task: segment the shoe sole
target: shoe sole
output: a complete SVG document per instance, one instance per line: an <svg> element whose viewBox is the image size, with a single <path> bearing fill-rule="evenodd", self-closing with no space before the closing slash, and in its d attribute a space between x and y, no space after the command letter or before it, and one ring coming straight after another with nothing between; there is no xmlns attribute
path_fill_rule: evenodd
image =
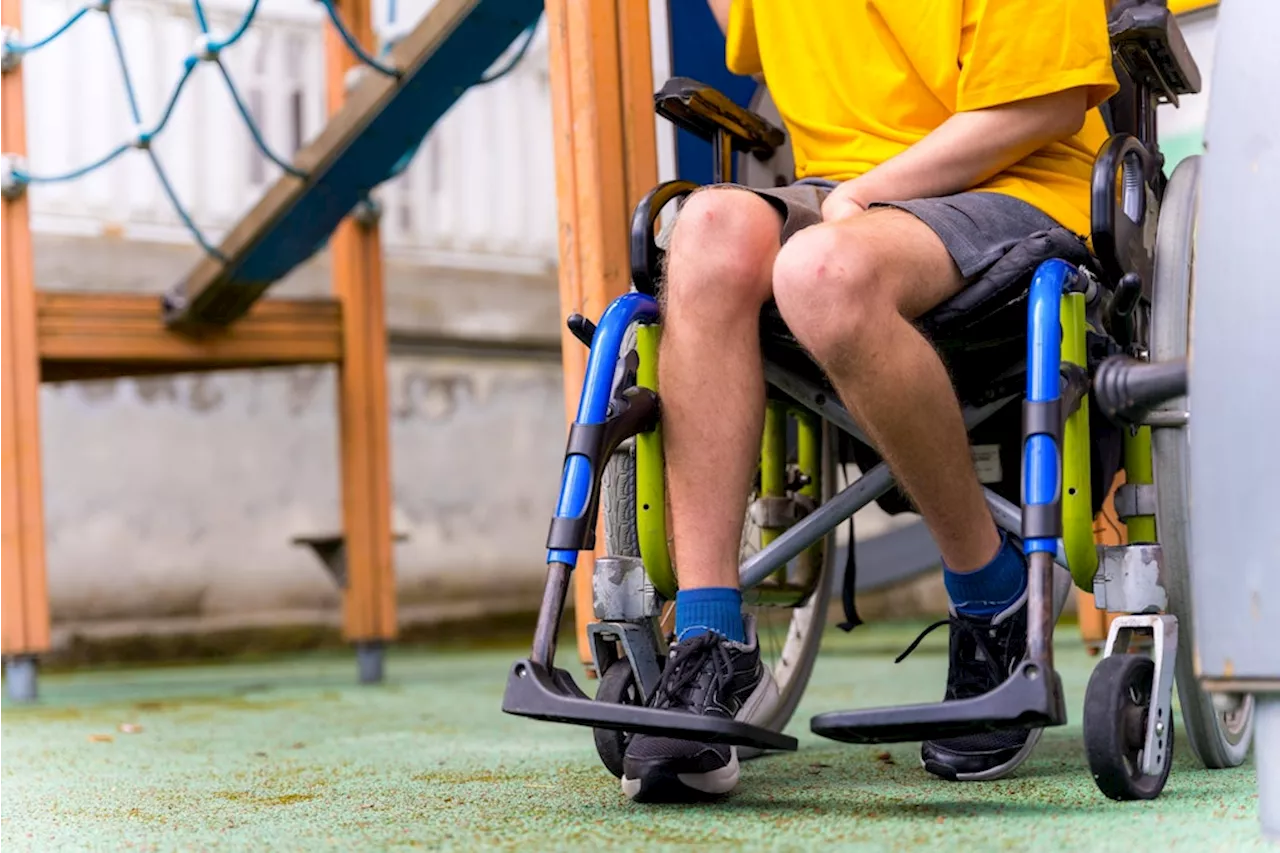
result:
<svg viewBox="0 0 1280 853"><path fill-rule="evenodd" d="M950 766L937 762L920 759L921 767L933 775L951 781L991 781L1003 778L1014 771L1029 758L1043 733L1042 727L1029 730L1028 739L1022 748L1006 762L983 771L968 773L957 773ZM1068 571L1055 563L1053 576L1054 612L1054 625L1058 621L1074 583Z"/></svg>
<svg viewBox="0 0 1280 853"><path fill-rule="evenodd" d="M740 778L740 766L737 747L731 748L730 760L724 767L702 773L670 773L658 767L634 780L623 774L620 783L624 795L635 802L680 802L718 797L730 793L737 785ZM770 713L780 699L777 686L770 672L766 669L760 683L746 701L734 720L752 723Z"/></svg>

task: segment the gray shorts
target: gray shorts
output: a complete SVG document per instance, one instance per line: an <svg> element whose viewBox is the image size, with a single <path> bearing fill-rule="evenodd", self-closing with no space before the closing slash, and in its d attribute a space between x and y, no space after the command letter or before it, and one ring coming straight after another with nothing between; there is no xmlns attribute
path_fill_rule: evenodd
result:
<svg viewBox="0 0 1280 853"><path fill-rule="evenodd" d="M892 207L907 211L929 226L940 238L967 282L977 279L1010 249L1033 234L1058 227L1057 222L1030 204L1003 194L977 191L942 197L876 204L871 207ZM821 204L835 184L826 180L806 179L785 187L764 189L737 187L751 190L772 204L783 217L782 238L784 242L800 229L822 222Z"/></svg>

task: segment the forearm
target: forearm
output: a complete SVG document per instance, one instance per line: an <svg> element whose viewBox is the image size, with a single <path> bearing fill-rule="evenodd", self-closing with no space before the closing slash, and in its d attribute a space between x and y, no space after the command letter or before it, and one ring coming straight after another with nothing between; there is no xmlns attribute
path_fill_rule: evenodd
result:
<svg viewBox="0 0 1280 853"><path fill-rule="evenodd" d="M980 184L1050 143L1070 136L1079 130L1085 115L1085 90L1072 90L990 109L955 114L918 143L851 182L851 196L861 207L877 202L943 196L962 192Z"/></svg>

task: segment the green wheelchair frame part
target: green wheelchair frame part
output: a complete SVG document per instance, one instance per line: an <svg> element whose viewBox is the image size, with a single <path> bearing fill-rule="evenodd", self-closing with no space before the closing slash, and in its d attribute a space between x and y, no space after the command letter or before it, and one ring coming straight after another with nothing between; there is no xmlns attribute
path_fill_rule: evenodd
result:
<svg viewBox="0 0 1280 853"><path fill-rule="evenodd" d="M1153 456L1150 426L1144 426L1137 429L1126 429L1124 436L1124 454L1126 477L1126 483L1140 486L1153 484ZM1129 516L1125 521L1129 543L1155 543L1157 539L1156 520L1154 515Z"/></svg>
<svg viewBox="0 0 1280 853"><path fill-rule="evenodd" d="M660 419L652 430L637 434L635 447L637 534L641 559L651 584L665 600L675 600L677 583L669 551L666 525L665 474L662 446L662 428ZM657 362L660 326L647 324L636 326L636 349L638 360L636 381L638 386L657 392Z"/></svg>
<svg viewBox="0 0 1280 853"><path fill-rule="evenodd" d="M666 600L674 600L678 586L670 554L666 519L665 474L661 423L652 430L636 436L636 474L637 535L641 558L651 584ZM795 418L797 427L797 467L809 480L798 492L816 502L820 499L822 470L822 423L814 413L770 400L766 406L760 466L761 482L760 495L767 497L785 497L787 466L787 417ZM637 385L657 392L657 363L660 329L659 325L641 325L636 328ZM789 589L780 589L777 596L763 594L752 597L763 603L798 603L812 590L802 590L800 595ZM825 555L826 540L819 540L800 557L812 567L819 567ZM768 546L782 531L775 528L761 528L761 546ZM778 584L786 584L786 567L774 574Z"/></svg>
<svg viewBox="0 0 1280 853"><path fill-rule="evenodd" d="M1066 420L1063 439L1063 488L1061 497L1063 518L1063 545L1068 567L1076 586L1091 593L1098 563L1093 523L1091 484L1091 456L1088 396L1082 398L1079 407ZM1063 296L1060 313L1062 330L1062 363L1087 368L1086 341L1085 295L1080 293L1068 293Z"/></svg>
<svg viewBox="0 0 1280 853"><path fill-rule="evenodd" d="M1090 593L1099 563L1093 528L1089 410L1086 397L1066 421L1063 442L1063 479L1062 498L1064 552L1075 585ZM661 425L636 437L637 532L641 558L654 589L669 601L674 599L678 586L670 554L665 505L665 476ZM761 495L784 497L786 485L786 418L788 413L797 419L799 468L811 479L800 491L817 502L820 493L822 424L816 415L771 400L767 405L761 459ZM1085 297L1081 293L1064 294L1061 310L1062 362L1086 367L1086 338ZM1125 467L1128 482L1139 484L1153 481L1149 427L1125 436ZM656 325L637 326L637 385L657 391L657 358L660 327ZM1129 519L1130 541L1155 541L1154 517ZM804 559L822 559L825 542L819 542L806 552ZM762 547L772 542L781 531L762 529Z"/></svg>

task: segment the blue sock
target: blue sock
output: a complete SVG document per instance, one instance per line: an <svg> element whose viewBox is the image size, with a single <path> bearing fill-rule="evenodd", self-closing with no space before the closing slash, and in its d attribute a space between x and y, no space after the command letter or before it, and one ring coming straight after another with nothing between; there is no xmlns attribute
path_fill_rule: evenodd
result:
<svg viewBox="0 0 1280 853"><path fill-rule="evenodd" d="M1027 585L1027 562L1016 545L1001 532L1001 545L994 558L985 566L975 571L964 573L954 572L944 566L944 584L956 611L964 615L990 618L1004 610L1022 595Z"/></svg>
<svg viewBox="0 0 1280 853"><path fill-rule="evenodd" d="M732 641L745 643L745 632L741 613L742 597L740 590L733 588L700 588L678 591L676 601L676 634L677 642L713 632L717 633Z"/></svg>

